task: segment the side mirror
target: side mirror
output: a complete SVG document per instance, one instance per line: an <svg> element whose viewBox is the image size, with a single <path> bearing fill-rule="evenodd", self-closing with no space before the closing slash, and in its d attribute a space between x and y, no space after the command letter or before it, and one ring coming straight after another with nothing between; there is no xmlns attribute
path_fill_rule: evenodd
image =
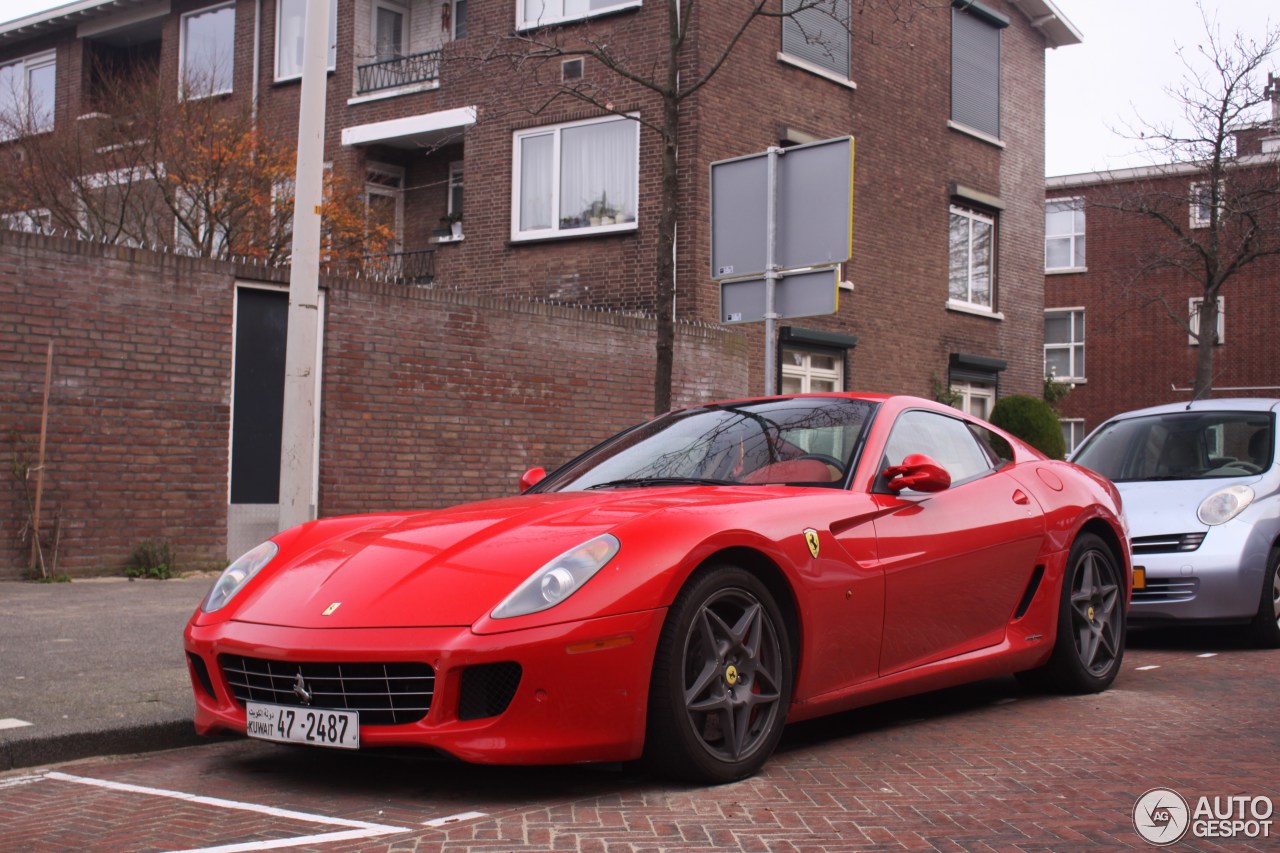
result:
<svg viewBox="0 0 1280 853"><path fill-rule="evenodd" d="M930 493L942 491L950 487L951 481L949 473L928 456L921 454L912 454L905 457L900 465L888 467L881 473L886 481L886 487L895 493L907 489Z"/></svg>
<svg viewBox="0 0 1280 853"><path fill-rule="evenodd" d="M544 468L540 467L534 467L529 469L521 475L519 482L520 493L524 493L546 477L546 472Z"/></svg>

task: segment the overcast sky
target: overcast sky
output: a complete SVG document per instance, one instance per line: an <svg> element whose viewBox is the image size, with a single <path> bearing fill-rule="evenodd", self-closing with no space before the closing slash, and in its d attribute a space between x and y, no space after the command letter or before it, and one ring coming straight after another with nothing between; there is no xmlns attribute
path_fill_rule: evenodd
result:
<svg viewBox="0 0 1280 853"><path fill-rule="evenodd" d="M1056 5L1084 36L1084 43L1046 52L1046 175L1057 175L1145 164L1137 145L1114 132L1135 124L1138 113L1150 123L1176 118L1177 110L1163 90L1185 73L1177 51L1180 46L1193 52L1205 32L1195 0L1055 0ZM1269 24L1280 24L1280 3L1273 0L1203 0L1204 7L1227 36L1237 31L1259 39ZM0 21L10 20L65 4L61 0L0 0ZM1280 55L1273 65L1280 74Z"/></svg>

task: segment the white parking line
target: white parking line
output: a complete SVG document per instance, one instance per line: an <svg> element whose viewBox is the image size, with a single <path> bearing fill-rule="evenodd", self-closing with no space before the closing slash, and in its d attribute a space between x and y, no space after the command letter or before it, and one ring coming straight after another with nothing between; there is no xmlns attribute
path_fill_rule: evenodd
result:
<svg viewBox="0 0 1280 853"><path fill-rule="evenodd" d="M477 811L470 811L424 821L422 825L430 827L437 828L447 825L489 816L486 813Z"/></svg>
<svg viewBox="0 0 1280 853"><path fill-rule="evenodd" d="M21 776L8 779L0 780L0 789L15 787L39 781L45 777L38 775L28 775L26 776Z"/></svg>
<svg viewBox="0 0 1280 853"><path fill-rule="evenodd" d="M1137 667L1135 671L1146 671L1158 669L1161 667L1158 665L1149 665L1145 666Z"/></svg>
<svg viewBox="0 0 1280 853"><path fill-rule="evenodd" d="M1209 658L1216 657L1218 653L1204 653L1196 656L1202 658Z"/></svg>
<svg viewBox="0 0 1280 853"><path fill-rule="evenodd" d="M368 838L410 831L407 827L393 826L345 819L217 798L194 795L182 792L135 785L49 771L43 778L93 786L116 791L171 798L208 806L252 812L274 817L349 828L345 830L300 837L275 839L258 842L250 842L186 850L179 853L237 853Z"/></svg>
<svg viewBox="0 0 1280 853"><path fill-rule="evenodd" d="M7 718L3 719L0 719L0 729L7 729L24 727L33 725L32 723L15 718Z"/></svg>

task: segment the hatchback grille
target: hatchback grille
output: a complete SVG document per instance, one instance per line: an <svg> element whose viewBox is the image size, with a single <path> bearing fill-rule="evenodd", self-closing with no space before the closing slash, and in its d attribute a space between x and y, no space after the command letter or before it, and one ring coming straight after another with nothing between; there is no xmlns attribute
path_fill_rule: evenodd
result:
<svg viewBox="0 0 1280 853"><path fill-rule="evenodd" d="M1195 598L1199 585L1199 579L1194 577L1158 578L1147 576L1144 589L1134 589L1132 599L1135 604L1142 603L1164 603L1189 601Z"/></svg>
<svg viewBox="0 0 1280 853"><path fill-rule="evenodd" d="M1194 533L1171 534L1137 537L1131 540L1132 553L1136 555L1147 554L1174 553L1195 551L1203 542L1206 536L1204 531Z"/></svg>
<svg viewBox="0 0 1280 853"><path fill-rule="evenodd" d="M412 662L374 663L300 663L221 655L219 663L236 699L241 706L250 701L296 706L304 705L300 694L304 692L310 695L309 707L359 711L361 725L400 725L420 721L429 710L434 690L434 670L429 664Z"/></svg>

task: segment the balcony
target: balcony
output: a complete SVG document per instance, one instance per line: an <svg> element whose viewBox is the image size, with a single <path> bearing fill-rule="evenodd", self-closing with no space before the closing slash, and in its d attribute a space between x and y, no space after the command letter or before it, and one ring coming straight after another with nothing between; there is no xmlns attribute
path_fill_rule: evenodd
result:
<svg viewBox="0 0 1280 853"><path fill-rule="evenodd" d="M439 76L440 58L441 50L436 49L410 55L395 57L357 66L357 94L362 95L409 85L438 81Z"/></svg>

